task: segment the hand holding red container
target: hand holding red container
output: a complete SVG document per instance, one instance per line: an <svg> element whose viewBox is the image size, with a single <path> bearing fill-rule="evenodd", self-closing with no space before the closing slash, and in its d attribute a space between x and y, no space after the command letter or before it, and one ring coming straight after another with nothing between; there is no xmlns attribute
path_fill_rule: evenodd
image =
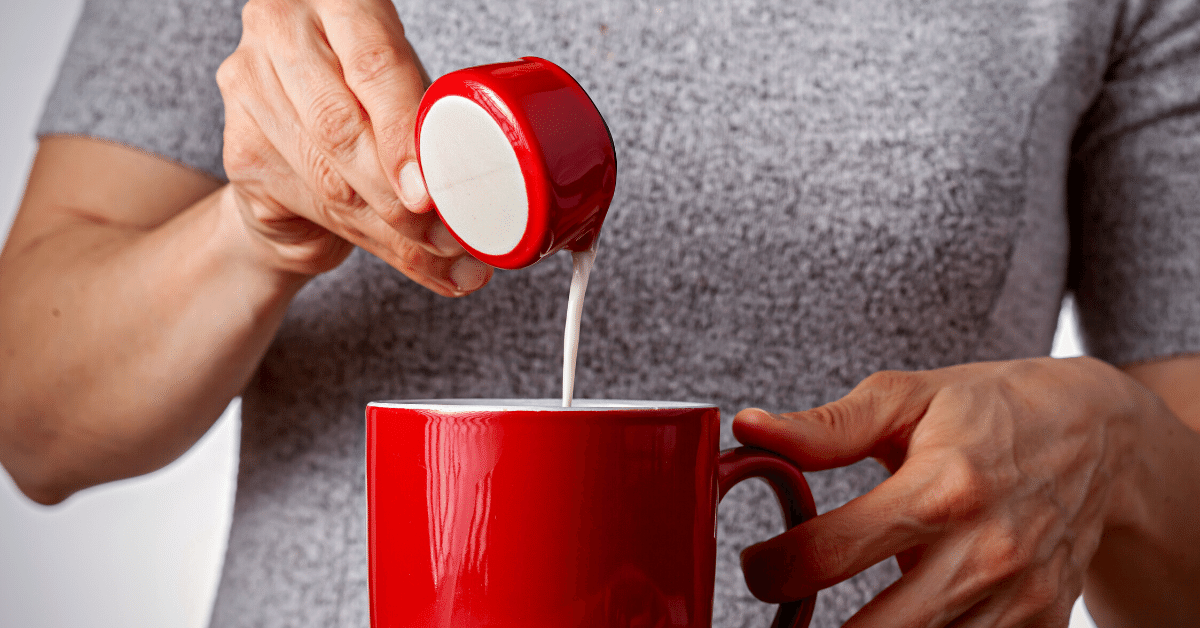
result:
<svg viewBox="0 0 1200 628"><path fill-rule="evenodd" d="M616 158L612 137L599 111L578 83L560 67L540 58L526 57L520 60L468 68L445 74L429 87L420 105L415 129L418 160L432 202L449 231L471 255L490 265L506 269L524 268L561 249L580 251L593 248L615 190Z"/></svg>

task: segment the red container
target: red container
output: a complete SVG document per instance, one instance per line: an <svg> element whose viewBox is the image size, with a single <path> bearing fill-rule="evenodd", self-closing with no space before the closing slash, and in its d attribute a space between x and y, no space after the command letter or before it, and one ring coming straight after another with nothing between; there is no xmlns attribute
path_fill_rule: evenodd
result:
<svg viewBox="0 0 1200 628"><path fill-rule="evenodd" d="M451 72L437 79L422 98L416 124L416 143L419 163L432 201L449 230L471 255L495 267L512 269L528 266L559 249L585 250L593 246L616 189L616 155L611 135L599 111L578 83L563 69L543 59L528 56L518 61L479 66Z"/></svg>
<svg viewBox="0 0 1200 628"><path fill-rule="evenodd" d="M703 404L581 401L566 409L556 400L450 400L415 402L372 402L367 409L367 474L371 618L373 628L439 628L708 627L711 623L714 583L717 502L734 484L749 477L764 477L778 493L789 528L816 514L803 474L788 462L764 451L741 448L718 453L719 410ZM775 626L806 626L811 616L815 597L781 606Z"/></svg>

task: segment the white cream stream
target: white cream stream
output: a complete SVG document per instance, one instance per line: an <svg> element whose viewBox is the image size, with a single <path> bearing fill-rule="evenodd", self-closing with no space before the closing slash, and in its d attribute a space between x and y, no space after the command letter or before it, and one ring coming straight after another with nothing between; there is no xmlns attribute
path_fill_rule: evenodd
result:
<svg viewBox="0 0 1200 628"><path fill-rule="evenodd" d="M596 254L594 245L589 251L572 252L573 272L568 302L564 339L563 380L563 407L571 407L574 391L574 383L580 331L581 319L584 297Z"/></svg>

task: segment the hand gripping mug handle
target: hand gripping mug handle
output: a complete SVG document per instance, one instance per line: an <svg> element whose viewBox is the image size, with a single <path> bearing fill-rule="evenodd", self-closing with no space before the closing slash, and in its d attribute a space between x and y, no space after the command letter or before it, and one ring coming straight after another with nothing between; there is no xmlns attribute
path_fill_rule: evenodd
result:
<svg viewBox="0 0 1200 628"><path fill-rule="evenodd" d="M743 446L721 452L717 461L718 496L721 500L733 486L744 480L755 477L765 480L779 499L786 528L790 529L816 516L816 509L810 489L801 471L790 462L776 454L754 447ZM805 628L813 615L816 594L807 598L780 605L771 628Z"/></svg>

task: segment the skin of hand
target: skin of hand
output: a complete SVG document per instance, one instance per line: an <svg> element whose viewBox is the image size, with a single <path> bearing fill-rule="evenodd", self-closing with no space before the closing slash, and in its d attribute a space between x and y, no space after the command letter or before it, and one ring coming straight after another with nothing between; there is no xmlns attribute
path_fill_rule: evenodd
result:
<svg viewBox="0 0 1200 628"><path fill-rule="evenodd" d="M158 470L192 447L248 382L275 333L292 298L312 276L341 264L356 243L443 296L459 296L485 285L493 270L466 255L436 218L412 156L413 120L427 79L406 40L392 4L385 1L251 0L245 7L243 38L236 52L221 66L217 78L226 104L225 165L231 180L228 185L184 166L116 143L83 137L53 136L41 140L22 203L0 259L0 461L22 492L39 503L56 504L82 488Z"/></svg>
<svg viewBox="0 0 1200 628"><path fill-rule="evenodd" d="M956 366L924 372L883 372L870 376L841 400L807 411L776 415L752 408L739 413L732 428L740 442L777 452L809 471L840 467L873 456L893 474L870 492L742 553L743 570L751 591L766 602L801 599L895 555L904 575L862 608L844 626L933 627L1066 627L1073 602L1086 585L1089 608L1101 626L1195 626L1200 622L1200 542L1200 433L1175 413L1198 406L1195 392L1160 395L1143 383L1191 381L1190 392L1200 376L1200 358L1185 358L1157 370L1157 379L1132 377L1096 359L1041 359Z"/></svg>
<svg viewBox="0 0 1200 628"><path fill-rule="evenodd" d="M225 104L224 162L230 181L229 211L237 211L259 243L266 264L302 275L314 275L337 266L357 244L428 288L445 296L461 296L486 284L493 269L467 255L433 212L415 157L414 127L418 106L429 80L407 39L393 4L385 0L250 0L243 9L243 39L218 70L217 79Z"/></svg>

